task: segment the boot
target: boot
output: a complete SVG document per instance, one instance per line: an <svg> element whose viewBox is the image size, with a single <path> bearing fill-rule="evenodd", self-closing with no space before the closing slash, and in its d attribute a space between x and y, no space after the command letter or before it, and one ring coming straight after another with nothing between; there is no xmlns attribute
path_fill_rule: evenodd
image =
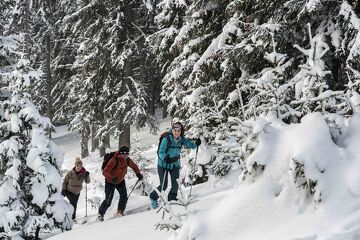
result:
<svg viewBox="0 0 360 240"><path fill-rule="evenodd" d="M158 201L150 198L151 204L151 208L153 209L157 209L158 207Z"/></svg>
<svg viewBox="0 0 360 240"><path fill-rule="evenodd" d="M117 214L115 215L120 216L124 216L124 211L119 209L118 211L117 209Z"/></svg>
<svg viewBox="0 0 360 240"><path fill-rule="evenodd" d="M104 221L104 216L99 214L97 218L97 221L101 221L100 222Z"/></svg>

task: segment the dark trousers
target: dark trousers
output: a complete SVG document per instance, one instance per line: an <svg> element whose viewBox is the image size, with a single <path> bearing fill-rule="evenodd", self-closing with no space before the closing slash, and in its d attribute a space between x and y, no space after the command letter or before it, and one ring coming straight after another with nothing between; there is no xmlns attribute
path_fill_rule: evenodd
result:
<svg viewBox="0 0 360 240"><path fill-rule="evenodd" d="M121 183L117 184L116 185L111 183L105 182L105 199L100 206L99 210L99 214L103 216L104 216L107 210L110 206L114 195L115 189L117 190L120 196L120 198L118 204L118 210L122 210L123 211L125 210L128 198L127 197L127 193L125 181L124 179Z"/></svg>
<svg viewBox="0 0 360 240"><path fill-rule="evenodd" d="M74 213L73 211L72 217L73 221L76 217L76 213L77 205L80 194L75 194L69 191L65 191L65 197L68 198L68 199L70 203L74 208Z"/></svg>
<svg viewBox="0 0 360 240"><path fill-rule="evenodd" d="M166 169L159 166L157 167L160 183L160 184L157 188L160 192L163 190L164 192L167 188L168 184L168 172L170 175L171 183L171 187L170 191L168 195L168 201L175 200L177 200L178 184L177 179L178 181L179 175L179 168L167 169ZM151 199L156 200L160 197L159 196L155 190L151 192L150 197ZM161 189L162 186L162 190Z"/></svg>

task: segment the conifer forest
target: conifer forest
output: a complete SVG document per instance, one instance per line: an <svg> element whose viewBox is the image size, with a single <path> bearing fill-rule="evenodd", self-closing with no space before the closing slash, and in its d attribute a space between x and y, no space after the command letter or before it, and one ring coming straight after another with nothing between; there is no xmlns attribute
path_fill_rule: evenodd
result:
<svg viewBox="0 0 360 240"><path fill-rule="evenodd" d="M65 217L70 213L59 194L62 159L59 148L51 141L54 126L66 125L81 135L81 158L87 157L90 152L98 151L102 157L110 145L110 138L114 137L119 145L130 145L130 127L142 128L146 126L154 133L159 130L154 110L162 108L162 116L180 119L186 125L188 138L200 138L213 148L210 162L200 166L205 175L198 174L192 181L196 184L208 181L209 174L221 177L226 176L234 163L239 164L243 179L251 178L265 170L265 165L248 158L258 146L256 127L259 119L275 119L282 124L300 123L307 114L318 112L325 118L333 141L341 134L343 123L360 111L360 0L103 0L0 0L0 192L7 191L0 198L0 216L7 214L8 223L0 223L0 234L21 231L24 239L36 239L41 229L63 228L68 222Z"/></svg>

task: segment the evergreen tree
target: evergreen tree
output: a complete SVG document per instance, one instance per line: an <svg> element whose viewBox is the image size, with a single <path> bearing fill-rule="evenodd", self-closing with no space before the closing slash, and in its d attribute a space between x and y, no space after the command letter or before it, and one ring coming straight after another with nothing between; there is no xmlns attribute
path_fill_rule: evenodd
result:
<svg viewBox="0 0 360 240"><path fill-rule="evenodd" d="M132 139L134 143L131 149L131 158L139 167L140 168L144 178L143 179L136 187L136 189L140 189L141 195L146 196L152 191L152 187L149 183L149 179L152 175L156 174L156 170L152 167L153 165L151 161L150 162L148 158L146 158L146 154L144 154L148 149L140 143L141 138L137 134L133 134ZM132 170L128 174L131 178L135 178L136 180L136 176ZM131 189L136 186L129 186Z"/></svg>
<svg viewBox="0 0 360 240"><path fill-rule="evenodd" d="M310 49L304 49L297 45L293 45L307 56L306 63L299 66L301 69L294 77L291 81L294 81L295 85L296 100L291 103L296 106L302 117L307 113L317 111L323 112L328 111L337 112L337 109L333 110L330 108L334 108L335 101L330 101L337 95L343 95L342 91L335 92L327 89L329 88L325 80L326 75L331 73L331 71L327 70L324 62L322 59L329 49L327 44L324 41L323 33L320 33L313 38L311 34L311 27L309 24L309 29Z"/></svg>
<svg viewBox="0 0 360 240"><path fill-rule="evenodd" d="M296 115L296 111L291 108L288 95L290 95L291 91L287 85L284 85L286 76L286 68L291 66L291 59L288 61L286 54L281 54L276 51L276 43L272 35L273 43L273 51L270 53L266 52L264 58L270 63L269 67L263 69L260 73L260 77L256 79L250 79L250 87L253 87L254 95L249 101L249 105L252 105L248 109L257 116L264 115L264 116L269 113L276 115L276 117L282 120L289 118L292 114Z"/></svg>
<svg viewBox="0 0 360 240"><path fill-rule="evenodd" d="M61 152L54 143L47 138L45 132L51 125L49 119L42 117L29 99L29 92L30 82L40 77L39 72L31 70L29 61L20 56L16 65L8 65L6 78L8 83L7 91L12 94L6 100L1 101L0 112L0 183L0 212L5 220L0 223L0 231L8 237L22 237L26 239L39 239L40 231L47 230L70 228L72 223L69 217L72 211L71 206L60 196L60 185L61 181L60 170L63 160Z"/></svg>
<svg viewBox="0 0 360 240"><path fill-rule="evenodd" d="M76 60L73 64L75 71L70 86L79 86L76 93L72 94L75 98L78 111L75 115L72 124L73 128L80 129L83 136L81 146L86 147L90 132L90 126L94 126L95 135L100 141L101 154L105 153L110 132L119 137L119 145L130 145L130 122L140 128L147 122L152 129L156 128L154 118L149 115L148 106L148 97L145 91L144 82L144 75L140 73L142 56L141 55L146 36L142 30L144 22L141 13L145 5L139 1L118 3L117 1L109 1L105 3L101 1L80 2L75 11L65 18L64 22L71 27L72 34L71 39L80 39ZM83 157L88 154L85 149Z"/></svg>
<svg viewBox="0 0 360 240"><path fill-rule="evenodd" d="M54 21L53 8L56 4L51 5L46 1L36 1L32 2L28 1L14 1L15 3L12 12L12 20L10 26L10 32L23 33L25 40L23 45L24 47L24 51L27 55L27 57L31 62L31 67L41 69L45 74L34 84L31 87L33 88L32 93L33 100L42 113L45 113L52 121L52 95L51 93L53 85L51 77L51 52L52 46L51 42L53 35L53 25Z"/></svg>
<svg viewBox="0 0 360 240"><path fill-rule="evenodd" d="M55 21L53 29L54 34L53 41L53 52L51 61L51 65L53 84L52 96L53 100L53 115L55 123L69 123L75 116L79 109L79 93L80 83L77 82L76 73L80 71L81 67L75 64L73 64L77 55L77 50L79 46L80 40L73 35L72 28L73 22L69 20L77 8L77 1L61 1L57 3L56 12L54 13L56 21Z"/></svg>
<svg viewBox="0 0 360 240"><path fill-rule="evenodd" d="M161 77L167 76L168 81L162 80L162 88L161 99L167 111L168 105L171 110L169 110L172 114L181 102L179 98L183 89L179 81L171 79L172 75L175 79L182 73L176 71L171 65L176 57L181 53L181 49L184 45L178 45L174 44L175 38L179 34L184 23L185 11L188 6L186 2L181 0L173 0L169 1L161 1L157 4L155 21L158 31L148 37L152 50L157 57L157 62L160 66L161 72Z"/></svg>
<svg viewBox="0 0 360 240"><path fill-rule="evenodd" d="M334 28L339 29L333 32L333 41L336 48L336 54L342 61L338 61L337 64L341 66L338 73L343 74L347 74L349 82L346 86L347 90L347 100L351 102L348 106L351 106L350 113L355 112L359 112L359 106L360 80L360 66L359 57L358 57L360 53L358 36L360 31L359 25L357 24L360 20L357 13L359 12L360 4L358 1L343 1L341 6L337 20L334 24Z"/></svg>
<svg viewBox="0 0 360 240"><path fill-rule="evenodd" d="M157 16L158 23L162 23L165 28L161 28L153 37L160 45L158 49L162 67L165 71L163 93L164 99L169 102L169 113L188 120L193 135L203 134L209 143L222 142L218 147L219 153L215 155L213 163L228 150L221 147L223 143L232 140L226 138L234 125L228 119L239 118L243 121L256 119L259 115L275 111L278 117L287 123L296 122L305 114L311 111L320 111L327 115L329 126L334 124L334 113L342 115L351 113L349 99L355 95L351 89L346 96L344 90L350 77L352 89L356 89L358 67L358 42L356 38L358 31L357 17L353 6L345 2L294 1L274 1L269 6L269 2L246 0L244 1L228 1L221 5L216 1L192 1L186 4L185 11L177 15L181 23L177 29L171 22L174 18L166 17L177 9L173 1L160 4L165 10ZM308 94L300 93L300 85L307 81ZM179 110L178 105L185 106L185 111ZM305 54L300 56L299 50ZM214 101L207 96L213 96ZM311 27L309 31L308 22Z"/></svg>

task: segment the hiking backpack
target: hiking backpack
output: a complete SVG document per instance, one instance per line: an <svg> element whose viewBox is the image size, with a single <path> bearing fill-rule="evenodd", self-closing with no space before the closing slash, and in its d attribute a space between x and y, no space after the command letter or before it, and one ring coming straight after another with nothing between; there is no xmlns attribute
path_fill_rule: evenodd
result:
<svg viewBox="0 0 360 240"><path fill-rule="evenodd" d="M157 152L158 158L159 156L159 151L161 142L166 136L167 140L167 146L165 152L166 150L166 154L169 148L180 148L182 147L182 143L180 147L171 147L171 140L169 134L170 136L169 132L165 132L161 134L159 140Z"/></svg>
<svg viewBox="0 0 360 240"><path fill-rule="evenodd" d="M115 153L116 152L109 152L111 153L106 153L103 158L103 162L101 168L101 170L102 172L112 157L114 157ZM114 158L116 159L116 164L113 169L115 169L117 167L119 160L118 162L118 158ZM126 165L129 166L129 160L127 157L126 161Z"/></svg>
<svg viewBox="0 0 360 240"><path fill-rule="evenodd" d="M114 156L115 152L111 152L109 153L105 153L104 157L103 158L103 164L102 162L101 170L103 171L106 166L112 157Z"/></svg>

